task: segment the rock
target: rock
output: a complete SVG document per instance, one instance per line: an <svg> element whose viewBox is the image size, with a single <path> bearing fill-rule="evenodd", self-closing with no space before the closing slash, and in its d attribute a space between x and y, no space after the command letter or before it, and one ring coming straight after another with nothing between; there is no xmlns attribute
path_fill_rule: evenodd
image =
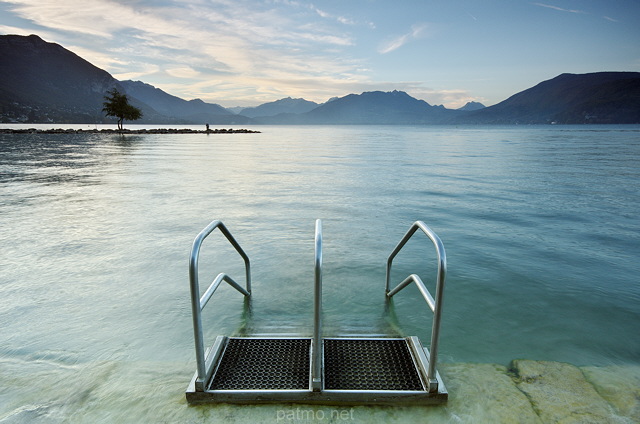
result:
<svg viewBox="0 0 640 424"><path fill-rule="evenodd" d="M0 134L66 134L85 133L130 134L233 134L240 133L244 134L255 133L261 133L259 131L244 129L224 129L204 130L182 129L138 129L134 130L125 128L121 131L113 129L103 129L99 130L95 129L90 130L58 129L50 129L44 130L32 128L26 129L4 129L0 128Z"/></svg>
<svg viewBox="0 0 640 424"><path fill-rule="evenodd" d="M443 364L439 368L449 394L447 409L458 420L453 422L476 423L482 422L491 423L542 423L528 399L517 387L504 366L491 364Z"/></svg>
<svg viewBox="0 0 640 424"><path fill-rule="evenodd" d="M515 372L517 387L528 396L534 409L544 423L605 423L626 422L619 419L613 412L612 408L607 402L586 379L581 370L575 366L566 363L528 360L513 360L510 368Z"/></svg>
<svg viewBox="0 0 640 424"><path fill-rule="evenodd" d="M610 366L608 367L583 367L582 370L588 381L593 384L597 392L606 400L613 405L619 414L633 419L633 422L640 422L640 366Z"/></svg>

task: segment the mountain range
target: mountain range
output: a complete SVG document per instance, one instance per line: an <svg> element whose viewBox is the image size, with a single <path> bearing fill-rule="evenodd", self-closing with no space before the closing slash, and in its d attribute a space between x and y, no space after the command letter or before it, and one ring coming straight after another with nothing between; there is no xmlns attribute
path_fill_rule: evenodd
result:
<svg viewBox="0 0 640 424"><path fill-rule="evenodd" d="M309 112L320 105L317 103L300 98L296 99L289 97L272 102L269 102L256 107L246 108L239 111L238 114L253 118L264 116L273 116L281 114L297 114Z"/></svg>
<svg viewBox="0 0 640 424"><path fill-rule="evenodd" d="M27 36L3 35L0 39L0 122L100 123L112 120L103 116L102 109L105 93L114 87L128 95L132 104L142 110L143 116L139 123L162 124L435 124L525 124L640 123L640 72L603 72L584 74L563 74L514 95L495 105L488 107L476 102L471 102L457 110L432 105L401 91L384 92L376 91L348 95L320 104L302 99L286 98L251 108L232 110L197 99L187 101L140 81L120 81L58 44L46 42L36 35Z"/></svg>

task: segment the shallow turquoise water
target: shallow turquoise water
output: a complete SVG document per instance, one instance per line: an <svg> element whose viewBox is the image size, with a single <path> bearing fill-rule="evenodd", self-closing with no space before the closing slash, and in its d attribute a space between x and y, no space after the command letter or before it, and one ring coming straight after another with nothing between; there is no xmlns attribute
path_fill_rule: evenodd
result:
<svg viewBox="0 0 640 424"><path fill-rule="evenodd" d="M323 127L260 127L262 134L117 136L109 135L0 135L0 270L0 362L4 368L29 373L50 360L64 368L101 361L125 368L156 361L184 373L184 387L195 368L188 292L187 259L194 236L213 219L222 219L252 259L254 297L249 311L236 291L220 290L205 311L207 336L211 342L216 334L259 333L310 333L312 320L314 219L324 219L324 298L326 334L402 332L429 341L430 319L425 303L412 287L395 298L391 315L383 306L385 259L414 220L422 220L439 234L447 250L449 265L439 360L446 362L492 362L506 365L514 357L562 361L583 365L639 364L640 352L637 324L640 320L640 222L637 217L640 198L640 126L441 127L329 126ZM432 285L435 261L428 240L416 236L397 259L393 277L398 282L413 271ZM206 244L201 261L204 282L223 270L241 281L242 262L219 236ZM20 396L5 388L0 417L20 406ZM125 375L115 372L113 391L130 382Z"/></svg>

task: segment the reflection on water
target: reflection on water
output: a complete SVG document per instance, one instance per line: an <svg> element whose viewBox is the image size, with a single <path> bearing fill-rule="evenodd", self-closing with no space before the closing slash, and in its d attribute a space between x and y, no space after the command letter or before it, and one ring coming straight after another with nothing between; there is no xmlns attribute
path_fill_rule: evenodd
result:
<svg viewBox="0 0 640 424"><path fill-rule="evenodd" d="M1 304L0 384L0 418L11 422L34 418L58 422L73 416L132 421L165 415L179 421L202 421L228 415L272 422L276 410L247 407L186 408L182 393L195 367L188 295L187 258L193 237L213 219L222 219L252 259L254 297L248 305L234 290L219 289L203 317L209 343L218 334L310 333L312 319L313 227L316 217L324 220L324 307L326 334L416 334L427 344L431 326L429 310L415 288L409 287L384 306L385 259L413 221L422 219L438 233L446 246L449 265L440 349L442 362L488 362L507 365L514 357L561 361L582 365L640 364L640 341L635 335L640 314L638 205L640 200L639 127L263 127L262 134L111 136L96 134L0 135ZM394 262L393 280L399 281L414 271L433 288L436 262L429 241L416 236ZM221 237L209 238L201 255L203 286L222 270L242 281L243 263ZM402 412L373 408L357 410L369 418L412 420L421 409ZM442 408L429 413L446 423L456 417ZM51 395L41 398L29 388L33 380Z"/></svg>

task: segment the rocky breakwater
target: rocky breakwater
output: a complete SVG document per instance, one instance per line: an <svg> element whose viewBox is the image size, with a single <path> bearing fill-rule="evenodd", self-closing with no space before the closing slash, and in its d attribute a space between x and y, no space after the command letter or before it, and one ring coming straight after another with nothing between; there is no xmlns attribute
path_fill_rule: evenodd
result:
<svg viewBox="0 0 640 424"><path fill-rule="evenodd" d="M261 133L259 131L244 129L213 129L205 130L183 129L125 129L121 131L114 129L42 129L30 128L28 129L0 129L0 134L74 134L78 133L89 134L134 134L138 135L143 134L224 134L247 133Z"/></svg>

